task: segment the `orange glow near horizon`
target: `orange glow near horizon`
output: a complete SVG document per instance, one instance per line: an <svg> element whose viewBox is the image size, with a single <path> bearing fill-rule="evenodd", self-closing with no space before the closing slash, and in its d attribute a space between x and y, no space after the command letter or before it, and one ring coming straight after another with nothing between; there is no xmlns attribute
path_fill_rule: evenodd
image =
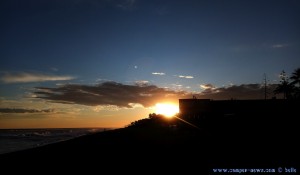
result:
<svg viewBox="0 0 300 175"><path fill-rule="evenodd" d="M179 112L179 107L177 105L168 103L157 103L155 107L155 112L156 114L160 114L165 116L169 118L173 117L175 115Z"/></svg>

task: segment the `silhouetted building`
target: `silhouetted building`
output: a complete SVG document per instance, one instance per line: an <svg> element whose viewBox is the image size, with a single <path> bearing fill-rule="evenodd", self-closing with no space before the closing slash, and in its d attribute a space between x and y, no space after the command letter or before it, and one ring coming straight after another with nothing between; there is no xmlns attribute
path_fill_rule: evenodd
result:
<svg viewBox="0 0 300 175"><path fill-rule="evenodd" d="M180 117L185 119L189 121L193 121L195 122L207 120L214 120L220 118L231 118L238 117L243 119L247 118L253 120L259 120L272 119L272 120L285 117L285 119L296 115L300 112L297 111L300 105L299 100L269 99L271 100L221 100L199 99L194 98L192 99L179 99L179 110Z"/></svg>
<svg viewBox="0 0 300 175"><path fill-rule="evenodd" d="M209 99L198 99L194 98L192 99L179 99L179 112L181 117L184 118L202 118L211 113L212 111L211 100Z"/></svg>

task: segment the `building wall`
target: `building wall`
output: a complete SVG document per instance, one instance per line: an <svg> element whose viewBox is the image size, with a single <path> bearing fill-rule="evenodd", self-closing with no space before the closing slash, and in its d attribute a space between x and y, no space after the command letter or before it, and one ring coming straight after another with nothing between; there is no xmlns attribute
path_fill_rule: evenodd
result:
<svg viewBox="0 0 300 175"><path fill-rule="evenodd" d="M212 108L211 104L211 100L209 99L179 99L179 112L181 116L186 116L184 117L191 116L199 116L204 115L207 113L211 112Z"/></svg>
<svg viewBox="0 0 300 175"><path fill-rule="evenodd" d="M280 99L274 100L216 100L216 101L208 99L179 99L179 112L181 117L190 117L195 116L199 117L210 116L215 116L238 115L242 115L247 116L260 114L264 114L266 115L271 114L276 115L280 114L281 115L289 114L298 113L297 110L300 105L299 100L278 100Z"/></svg>

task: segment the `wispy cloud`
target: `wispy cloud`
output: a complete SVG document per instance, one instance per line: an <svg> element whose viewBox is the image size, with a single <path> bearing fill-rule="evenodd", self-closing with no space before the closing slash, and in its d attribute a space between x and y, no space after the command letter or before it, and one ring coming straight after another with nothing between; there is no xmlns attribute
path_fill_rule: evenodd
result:
<svg viewBox="0 0 300 175"><path fill-rule="evenodd" d="M55 67L54 67L49 68L53 71L57 72L59 69Z"/></svg>
<svg viewBox="0 0 300 175"><path fill-rule="evenodd" d="M154 72L151 74L156 75L165 75L165 73L161 72Z"/></svg>
<svg viewBox="0 0 300 175"><path fill-rule="evenodd" d="M193 79L195 77L188 75L189 76L183 75L178 75L179 79L180 78Z"/></svg>
<svg viewBox="0 0 300 175"><path fill-rule="evenodd" d="M272 45L272 48L284 48L290 46L287 44L276 44Z"/></svg>
<svg viewBox="0 0 300 175"><path fill-rule="evenodd" d="M113 1L116 5L117 7L122 9L123 10L131 10L135 8L137 0L113 0Z"/></svg>
<svg viewBox="0 0 300 175"><path fill-rule="evenodd" d="M51 113L55 111L52 109L46 109L40 110L34 109L30 109L14 108L0 108L0 113Z"/></svg>
<svg viewBox="0 0 300 175"><path fill-rule="evenodd" d="M182 85L180 84L170 84L174 87L182 87Z"/></svg>
<svg viewBox="0 0 300 175"><path fill-rule="evenodd" d="M161 7L157 7L154 11L155 14L160 15L165 15L170 13L170 11L167 7L159 6Z"/></svg>
<svg viewBox="0 0 300 175"><path fill-rule="evenodd" d="M132 104L140 104L146 107L154 106L157 102L166 100L171 101L176 101L180 98L186 98L188 94L187 92L181 91L170 90L163 88L158 87L154 85L146 85L142 86L138 85L127 85L119 83L113 82L106 82L94 86L90 85L84 85L68 84L54 88L42 87L37 87L35 93L38 97L36 98L45 99L51 102L61 103L76 104L92 106L104 106L113 105L119 107L132 108Z"/></svg>
<svg viewBox="0 0 300 175"><path fill-rule="evenodd" d="M24 72L20 72L18 73L6 73L0 77L0 80L5 83L23 83L36 82L55 81L60 81L76 79L74 78L76 77L68 76L50 75L38 73L30 73Z"/></svg>

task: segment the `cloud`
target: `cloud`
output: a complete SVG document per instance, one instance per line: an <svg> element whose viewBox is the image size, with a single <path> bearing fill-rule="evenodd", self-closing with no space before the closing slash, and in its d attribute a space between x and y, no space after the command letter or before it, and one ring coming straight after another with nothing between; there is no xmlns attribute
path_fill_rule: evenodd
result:
<svg viewBox="0 0 300 175"><path fill-rule="evenodd" d="M59 69L55 67L51 67L51 70L57 72Z"/></svg>
<svg viewBox="0 0 300 175"><path fill-rule="evenodd" d="M188 76L180 75L177 77L182 78L191 79L195 77L191 76Z"/></svg>
<svg viewBox="0 0 300 175"><path fill-rule="evenodd" d="M36 87L36 98L46 100L50 102L66 104L76 104L96 107L95 111L103 110L104 107L109 107L113 110L120 108L134 108L132 104L141 105L144 107L150 107L155 105L156 103L164 101L178 101L178 99L190 98L194 95L201 99L227 100L230 99L263 99L264 88L259 84L249 84L235 85L227 87L216 87L211 84L207 84L201 85L204 90L198 93L185 91L179 91L158 87L154 85L145 84L141 86L137 84L133 85L128 85L115 82L105 82L97 85L90 85L68 84L54 88L44 87ZM268 85L268 91L272 92L277 85L275 84ZM177 85L179 89L182 86Z"/></svg>
<svg viewBox="0 0 300 175"><path fill-rule="evenodd" d="M64 76L50 75L38 73L31 73L21 72L19 73L6 73L0 77L0 80L5 83L24 83L35 82L54 81L60 81L76 79L74 77L70 76Z"/></svg>
<svg viewBox="0 0 300 175"><path fill-rule="evenodd" d="M54 88L42 87L37 87L34 93L38 96L36 98L44 99L52 102L68 104L76 104L92 106L104 106L113 105L119 107L132 108L132 104L140 104L145 107L149 107L154 106L157 102L164 101L176 101L180 98L186 98L189 93L182 91L169 90L164 88L160 88L154 85L145 84L141 86L137 84L133 85L127 85L119 83L113 82L105 82L100 84L92 86L93 85L88 85L68 84Z"/></svg>
<svg viewBox="0 0 300 175"><path fill-rule="evenodd" d="M94 106L93 111L98 112L105 110L108 111L117 111L120 109L116 106L114 105L100 105L95 107Z"/></svg>
<svg viewBox="0 0 300 175"><path fill-rule="evenodd" d="M262 99L264 94L264 90L263 86L260 85L262 84L250 84L234 85L227 87L222 87L218 88L214 86L211 84L206 84L201 86L201 88L205 89L200 93L198 95L199 98L203 98L219 100L238 99ZM273 92L277 85L275 84L270 84L267 89L269 93Z"/></svg>
<svg viewBox="0 0 300 175"><path fill-rule="evenodd" d="M276 44L271 46L273 47L271 48L281 48L288 47L288 44Z"/></svg>
<svg viewBox="0 0 300 175"><path fill-rule="evenodd" d="M170 84L174 87L182 87L182 85L180 84Z"/></svg>
<svg viewBox="0 0 300 175"><path fill-rule="evenodd" d="M139 86L145 86L149 84L149 81L145 80L138 80L140 81L135 81L135 84Z"/></svg>
<svg viewBox="0 0 300 175"><path fill-rule="evenodd" d="M157 7L154 11L154 14L161 15L165 15L170 13L170 10L166 7L165 7L159 6L161 7Z"/></svg>
<svg viewBox="0 0 300 175"><path fill-rule="evenodd" d="M40 110L34 109L30 109L14 108L0 108L0 113L50 113L55 111L52 109L46 109Z"/></svg>
<svg viewBox="0 0 300 175"><path fill-rule="evenodd" d="M211 84L204 84L200 85L200 89L201 88L205 90L206 89L210 89L215 88L215 86Z"/></svg>
<svg viewBox="0 0 300 175"><path fill-rule="evenodd" d="M131 10L135 8L136 4L137 1L135 0L113 0L113 1L116 5L117 7L122 9L123 10Z"/></svg>
<svg viewBox="0 0 300 175"><path fill-rule="evenodd" d="M151 74L156 75L165 75L165 73L161 72L154 72Z"/></svg>

